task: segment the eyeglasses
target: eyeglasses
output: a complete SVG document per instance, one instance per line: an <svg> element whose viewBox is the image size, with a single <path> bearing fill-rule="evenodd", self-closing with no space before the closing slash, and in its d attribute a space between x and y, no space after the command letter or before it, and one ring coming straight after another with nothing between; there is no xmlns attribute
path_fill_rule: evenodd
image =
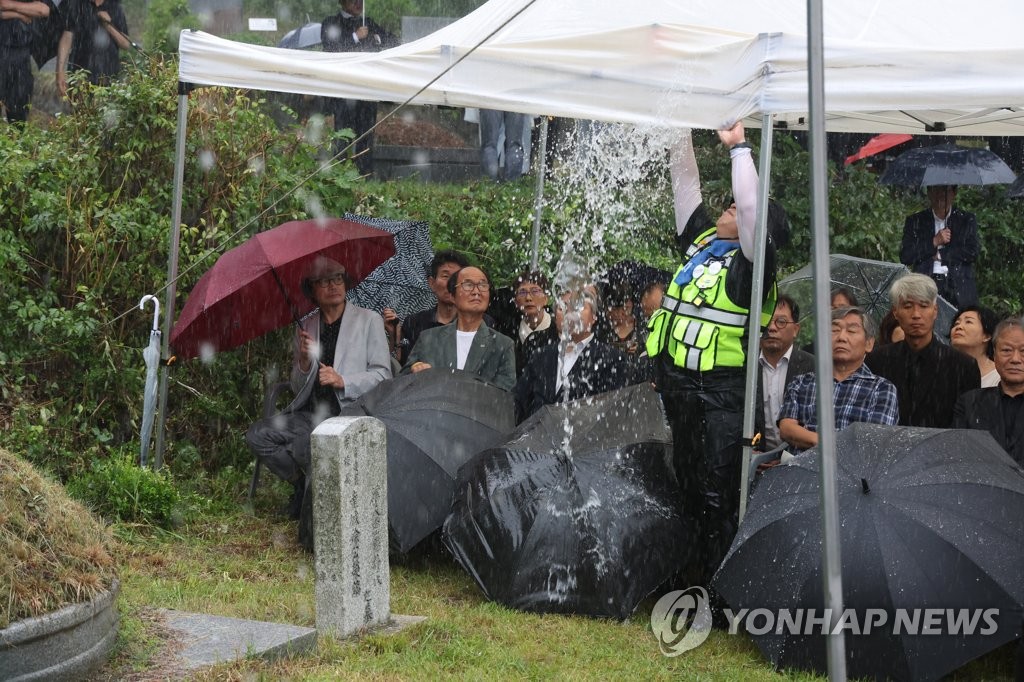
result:
<svg viewBox="0 0 1024 682"><path fill-rule="evenodd" d="M517 291L516 294L519 297L524 297L531 296L536 298L540 296L544 293L542 289L538 287L531 288L522 288Z"/></svg>
<svg viewBox="0 0 1024 682"><path fill-rule="evenodd" d="M332 285L335 286L340 286L344 284L345 280L343 275L333 275L335 276L326 277L313 280L313 284L317 287L322 289Z"/></svg>
<svg viewBox="0 0 1024 682"><path fill-rule="evenodd" d="M463 292L470 293L475 289L481 292L489 292L490 284L486 281L475 282L467 281L463 281L458 285Z"/></svg>
<svg viewBox="0 0 1024 682"><path fill-rule="evenodd" d="M778 329L782 329L786 328L790 324L794 322L786 318L772 318L771 323L775 325Z"/></svg>

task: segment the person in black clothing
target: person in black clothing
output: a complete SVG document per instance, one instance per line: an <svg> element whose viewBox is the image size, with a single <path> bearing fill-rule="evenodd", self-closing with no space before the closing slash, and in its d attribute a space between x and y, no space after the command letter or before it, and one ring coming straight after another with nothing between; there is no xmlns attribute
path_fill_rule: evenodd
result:
<svg viewBox="0 0 1024 682"><path fill-rule="evenodd" d="M558 344L558 331L552 321L552 317L546 309L549 283L546 277L538 271L524 272L517 275L512 288L515 298L515 304L520 314L519 321L511 335L515 343L517 376L521 375L532 354L538 350L550 344Z"/></svg>
<svg viewBox="0 0 1024 682"><path fill-rule="evenodd" d="M398 39L364 14L363 0L340 0L341 11L324 19L321 25L321 40L323 52L374 52L396 46ZM335 132L351 127L357 139L377 124L377 102L331 98L327 101L326 114L333 114ZM354 160L359 172L365 175L373 172L372 133L357 143L354 149ZM340 147L336 150L337 154L345 144L339 142Z"/></svg>
<svg viewBox="0 0 1024 682"><path fill-rule="evenodd" d="M927 191L930 207L906 218L902 239L900 261L914 272L930 276L936 283L940 294L957 308L978 303L978 296L973 267L979 253L979 234L975 215L952 206L958 190L956 186L929 186Z"/></svg>
<svg viewBox="0 0 1024 682"><path fill-rule="evenodd" d="M384 315L387 330L398 350L398 360L403 367L419 336L424 330L448 324L454 320L457 314L454 299L447 286L450 276L470 264L464 255L454 250L443 250L435 253L431 263L427 281L437 300L437 305L433 308L410 315L397 326L393 321L397 320L393 311L385 308Z"/></svg>
<svg viewBox="0 0 1024 682"><path fill-rule="evenodd" d="M1024 466L1024 318L1010 318L997 325L993 339L995 365L1001 381L997 386L970 391L959 398L955 407L953 427L987 430L1005 451L1019 464Z"/></svg>
<svg viewBox="0 0 1024 682"><path fill-rule="evenodd" d="M106 85L121 71L120 50L130 48L126 17L118 0L68 0L69 6L65 15L65 26L59 42L56 69L56 79L59 92L64 97L67 93L67 72L82 70L88 72L89 81L95 85Z"/></svg>
<svg viewBox="0 0 1024 682"><path fill-rule="evenodd" d="M866 363L872 372L889 380L896 386L899 400L900 425L950 429L953 422L953 412L957 399L966 392L980 387L980 375L977 363L970 357L936 340L933 329L938 312L937 304L938 290L934 281L925 274L908 274L896 281L890 290L893 313L905 335L905 340L879 347L868 355Z"/></svg>
<svg viewBox="0 0 1024 682"><path fill-rule="evenodd" d="M545 405L575 400L624 387L633 382L630 364L625 354L598 340L592 329L600 306L591 291L564 294L556 308L555 326L567 335L568 340L563 348L557 343L544 345L531 357L513 389L516 407L517 422L521 422Z"/></svg>
<svg viewBox="0 0 1024 682"><path fill-rule="evenodd" d="M4 108L8 122L22 124L27 120L29 103L32 94L34 79L30 63L32 42L34 38L33 21L45 19L49 14L49 8L44 2L15 0L0 0L0 105Z"/></svg>

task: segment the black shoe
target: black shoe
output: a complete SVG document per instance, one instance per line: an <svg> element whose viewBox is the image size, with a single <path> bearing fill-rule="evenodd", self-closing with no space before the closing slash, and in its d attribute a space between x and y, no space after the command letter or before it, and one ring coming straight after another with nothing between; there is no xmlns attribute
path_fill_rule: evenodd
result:
<svg viewBox="0 0 1024 682"><path fill-rule="evenodd" d="M305 490L305 478L301 477L292 483L294 489L285 508L285 513L288 518L292 520L298 520L300 517Z"/></svg>

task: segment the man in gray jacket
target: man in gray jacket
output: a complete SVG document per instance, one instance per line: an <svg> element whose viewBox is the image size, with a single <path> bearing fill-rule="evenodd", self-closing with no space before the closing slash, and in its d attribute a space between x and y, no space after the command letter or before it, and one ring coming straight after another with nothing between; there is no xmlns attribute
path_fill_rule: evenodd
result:
<svg viewBox="0 0 1024 682"><path fill-rule="evenodd" d="M310 460L310 434L323 419L337 415L345 404L352 402L384 380L391 378L390 358L382 318L376 313L345 302L350 278L341 263L319 256L303 283L303 291L319 308L303 319L297 332L290 384L296 397L280 414L253 423L246 434L246 441L256 456L271 471L294 486L295 490L287 511L292 518L298 518Z"/></svg>

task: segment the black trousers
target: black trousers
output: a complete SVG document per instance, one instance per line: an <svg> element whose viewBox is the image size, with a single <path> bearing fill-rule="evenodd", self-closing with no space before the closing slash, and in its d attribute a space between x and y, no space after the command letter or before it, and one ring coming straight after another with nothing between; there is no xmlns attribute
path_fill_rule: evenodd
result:
<svg viewBox="0 0 1024 682"><path fill-rule="evenodd" d="M348 128L352 129L356 138L364 134L376 124L377 118L377 102L372 102L338 98L327 99L327 112L334 115L334 128L335 132ZM373 173L373 133L356 143L350 152L360 173L364 175ZM334 151L336 155L348 144L339 142Z"/></svg>
<svg viewBox="0 0 1024 682"><path fill-rule="evenodd" d="M7 120L12 123L22 123L27 120L29 104L33 90L34 80L30 63L30 53L28 48L5 48L10 50L4 53L4 59L0 60L0 100L6 111Z"/></svg>
<svg viewBox="0 0 1024 682"><path fill-rule="evenodd" d="M742 368L719 370L703 373L667 367L667 363L659 359L656 382L662 396L667 418L673 435L673 461L682 492L681 506L684 516L697 521L699 540L690 572L706 586L729 549L737 527L742 449L742 428L745 387L745 375Z"/></svg>

